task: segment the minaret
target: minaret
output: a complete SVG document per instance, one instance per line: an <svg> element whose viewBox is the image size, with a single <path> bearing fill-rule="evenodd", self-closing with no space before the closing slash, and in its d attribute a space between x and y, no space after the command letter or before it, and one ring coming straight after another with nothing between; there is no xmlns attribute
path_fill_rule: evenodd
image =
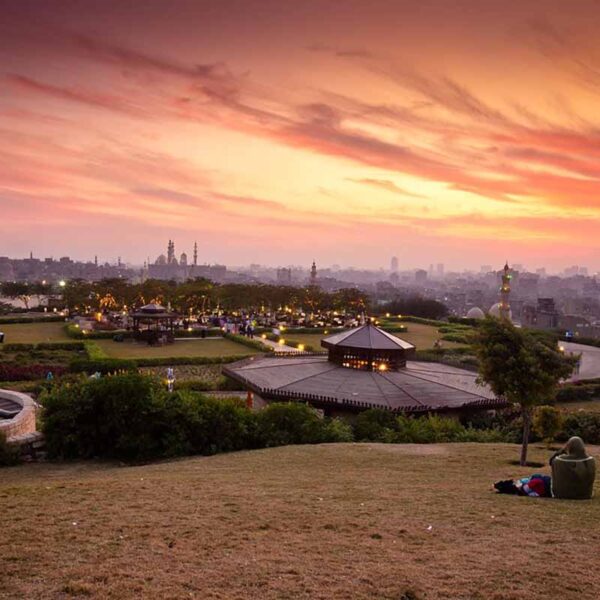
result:
<svg viewBox="0 0 600 600"><path fill-rule="evenodd" d="M175 251L174 242L171 240L169 240L168 245L167 260L167 264L171 264L174 262L175 256Z"/></svg>
<svg viewBox="0 0 600 600"><path fill-rule="evenodd" d="M310 285L316 285L317 281L317 269L315 261L313 259L313 261L310 273Z"/></svg>
<svg viewBox="0 0 600 600"><path fill-rule="evenodd" d="M500 303L499 310L500 318L510 320L510 311L511 313L509 297L511 289L510 282L512 278L508 263L507 261L503 269L502 280L502 285L500 291Z"/></svg>
<svg viewBox="0 0 600 600"><path fill-rule="evenodd" d="M197 242L194 243L193 261L193 265L197 267L198 250Z"/></svg>

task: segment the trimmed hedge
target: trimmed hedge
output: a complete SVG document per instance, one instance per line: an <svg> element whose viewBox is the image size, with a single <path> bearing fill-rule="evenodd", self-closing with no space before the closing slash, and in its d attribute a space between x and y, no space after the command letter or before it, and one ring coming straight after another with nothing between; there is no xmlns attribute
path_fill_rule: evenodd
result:
<svg viewBox="0 0 600 600"><path fill-rule="evenodd" d="M85 346L83 342L44 342L36 344L28 343L11 343L3 344L2 348L6 351L11 352L23 352L39 350L60 350L75 351L84 350Z"/></svg>
<svg viewBox="0 0 600 600"><path fill-rule="evenodd" d="M558 391L556 398L556 402L574 402L591 400L600 397L600 381L594 380L585 380L581 382L572 383L563 385Z"/></svg>
<svg viewBox="0 0 600 600"><path fill-rule="evenodd" d="M119 371L133 371L141 367L217 364L224 364L248 358L250 354L242 354L238 355L209 357L200 356L182 357L160 357L131 359L109 358L85 359L75 359L70 362L70 370L75 373L84 372L90 374L97 372L104 373L111 373Z"/></svg>
<svg viewBox="0 0 600 600"><path fill-rule="evenodd" d="M96 331L86 331L86 333L80 328L73 324L65 324L65 332L69 337L80 340L85 339L113 339L115 335L121 336L125 339L129 339L133 337L133 332L124 330Z"/></svg>
<svg viewBox="0 0 600 600"><path fill-rule="evenodd" d="M32 323L55 322L63 322L65 318L62 316L54 316L44 317L0 317L0 327L4 324L11 324Z"/></svg>
<svg viewBox="0 0 600 600"><path fill-rule="evenodd" d="M449 316L447 320L451 323L459 325L463 325L471 327L478 327L482 321L480 319L463 317Z"/></svg>
<svg viewBox="0 0 600 600"><path fill-rule="evenodd" d="M419 324L435 326L441 326L449 324L445 321L443 321L418 317L408 316L402 316L399 321L406 322L411 322Z"/></svg>
<svg viewBox="0 0 600 600"><path fill-rule="evenodd" d="M600 339L585 337L576 337L568 338L563 335L558 338L562 341L571 342L579 344L591 346L596 347L600 347Z"/></svg>
<svg viewBox="0 0 600 600"><path fill-rule="evenodd" d="M259 340L254 338L250 338L237 334L227 333L223 333L223 337L230 340L262 352L269 352L269 353L274 351L271 347L263 343Z"/></svg>

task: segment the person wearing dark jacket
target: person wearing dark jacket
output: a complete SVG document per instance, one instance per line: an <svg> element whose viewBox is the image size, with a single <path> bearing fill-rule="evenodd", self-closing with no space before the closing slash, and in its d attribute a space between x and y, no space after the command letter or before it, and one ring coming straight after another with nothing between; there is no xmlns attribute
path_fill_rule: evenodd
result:
<svg viewBox="0 0 600 600"><path fill-rule="evenodd" d="M573 499L588 499L592 497L596 470L595 459L587 454L583 440L576 436L569 439L565 446L555 453L550 459L550 463L552 470L552 494L554 498Z"/></svg>

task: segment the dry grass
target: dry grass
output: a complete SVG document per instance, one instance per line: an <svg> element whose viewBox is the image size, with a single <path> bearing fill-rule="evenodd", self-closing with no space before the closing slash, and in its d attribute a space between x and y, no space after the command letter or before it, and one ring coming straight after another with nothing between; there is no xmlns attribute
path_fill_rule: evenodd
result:
<svg viewBox="0 0 600 600"><path fill-rule="evenodd" d="M67 336L64 330L65 323L61 322L35 323L2 324L0 321L0 331L5 333L4 343L32 343L51 342L74 341Z"/></svg>
<svg viewBox="0 0 600 600"><path fill-rule="evenodd" d="M559 599L596 600L600 595L600 575L594 565L600 546L600 500L573 502L494 495L488 487L496 479L528 473L506 463L518 455L515 445L448 445L430 446L357 444L283 448L191 459L139 467L121 467L101 464L31 465L2 470L0 488L0 514L4 515L0 545L0 598L59 598L333 599L477 599L486 600ZM540 460L548 453L535 447L530 458Z"/></svg>
<svg viewBox="0 0 600 600"><path fill-rule="evenodd" d="M182 357L205 356L209 357L239 355L244 355L256 353L254 349L227 339L217 338L209 338L205 339L191 339L177 340L172 344L157 346L152 346L128 340L123 342L115 342L111 340L93 340L96 344L102 348L107 355L112 358L140 358L163 357Z"/></svg>

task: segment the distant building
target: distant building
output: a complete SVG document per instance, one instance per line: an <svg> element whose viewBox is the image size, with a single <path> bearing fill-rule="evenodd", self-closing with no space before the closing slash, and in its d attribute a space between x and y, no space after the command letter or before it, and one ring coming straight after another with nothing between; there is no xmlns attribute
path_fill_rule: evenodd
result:
<svg viewBox="0 0 600 600"><path fill-rule="evenodd" d="M428 272L423 269L418 269L415 273L415 282L418 284L424 284L427 282L428 276Z"/></svg>
<svg viewBox="0 0 600 600"><path fill-rule="evenodd" d="M216 282L222 282L226 280L227 274L227 268L223 265L197 265L198 251L196 242L194 245L193 260L193 264L188 264L188 257L185 252L181 253L179 262L175 256L175 242L169 239L168 243L166 256L163 254L159 255L155 262L147 265L147 278L163 280L171 280L180 282L192 278L206 278Z"/></svg>
<svg viewBox="0 0 600 600"><path fill-rule="evenodd" d="M288 285L288 286L292 284L292 268L278 268L276 276L277 278L277 283L281 285Z"/></svg>
<svg viewBox="0 0 600 600"><path fill-rule="evenodd" d="M317 270L316 263L313 259L313 261L310 272L309 284L312 285L318 285L318 283Z"/></svg>
<svg viewBox="0 0 600 600"><path fill-rule="evenodd" d="M398 257L394 256L391 258L390 269L392 273L396 273L398 271L399 265Z"/></svg>

